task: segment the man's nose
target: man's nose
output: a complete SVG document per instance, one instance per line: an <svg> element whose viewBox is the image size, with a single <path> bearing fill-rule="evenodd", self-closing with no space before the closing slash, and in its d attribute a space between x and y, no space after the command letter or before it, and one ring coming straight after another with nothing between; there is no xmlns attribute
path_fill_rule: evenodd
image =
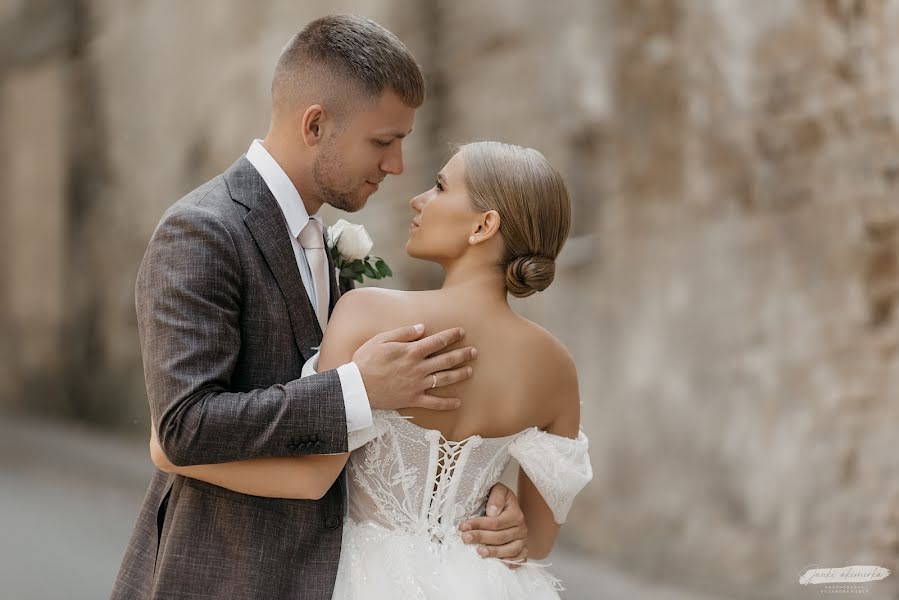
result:
<svg viewBox="0 0 899 600"><path fill-rule="evenodd" d="M403 172L404 168L401 144L396 144L396 150L392 149L386 153L381 165L381 170L387 173L395 175L399 175Z"/></svg>

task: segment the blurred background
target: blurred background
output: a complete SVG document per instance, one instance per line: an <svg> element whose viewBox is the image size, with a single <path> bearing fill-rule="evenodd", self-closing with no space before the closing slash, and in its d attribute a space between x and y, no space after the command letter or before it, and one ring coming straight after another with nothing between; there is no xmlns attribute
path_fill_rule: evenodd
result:
<svg viewBox="0 0 899 600"><path fill-rule="evenodd" d="M440 285L440 272L403 255L412 196L429 187L454 142L495 139L538 148L564 173L574 198L575 224L551 288L514 306L561 338L577 359L595 478L577 501L558 544L554 568L570 584L567 598L797 598L821 594L822 586L799 586L798 577L808 566L899 565L899 316L896 311L899 277L899 0L680 0L454 1L0 0L0 516L0 598L94 598L108 595L151 471L146 452L148 417L133 299L136 270L151 234L165 207L232 164L268 127L270 78L280 49L308 20L332 12L360 13L385 25L407 43L426 73L430 94L405 145L406 173L387 181L354 220L365 224L396 275L385 286L418 289ZM899 599L899 575L830 594Z"/></svg>

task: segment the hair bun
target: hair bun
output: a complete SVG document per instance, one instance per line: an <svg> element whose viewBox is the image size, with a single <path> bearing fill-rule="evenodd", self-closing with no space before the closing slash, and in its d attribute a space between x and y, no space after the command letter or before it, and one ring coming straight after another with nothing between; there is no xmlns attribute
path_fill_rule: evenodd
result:
<svg viewBox="0 0 899 600"><path fill-rule="evenodd" d="M511 260L506 269L506 285L510 293L516 297L526 297L531 295L535 292L544 290L553 282L555 270L555 260L548 257L537 255L519 256Z"/></svg>

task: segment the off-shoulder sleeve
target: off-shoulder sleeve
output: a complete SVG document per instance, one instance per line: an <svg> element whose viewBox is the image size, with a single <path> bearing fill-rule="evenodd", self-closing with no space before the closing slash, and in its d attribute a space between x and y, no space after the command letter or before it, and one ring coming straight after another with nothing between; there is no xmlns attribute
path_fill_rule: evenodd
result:
<svg viewBox="0 0 899 600"><path fill-rule="evenodd" d="M593 474L588 452L588 438L581 429L576 440L533 428L514 440L509 448L509 452L518 462L528 477L534 484L552 511L555 521L559 524L564 523L575 496L581 491L592 478Z"/></svg>

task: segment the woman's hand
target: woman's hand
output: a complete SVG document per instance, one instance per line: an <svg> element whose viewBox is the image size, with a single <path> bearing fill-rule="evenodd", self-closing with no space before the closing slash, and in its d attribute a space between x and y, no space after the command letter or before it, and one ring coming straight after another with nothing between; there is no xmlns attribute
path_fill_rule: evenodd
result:
<svg viewBox="0 0 899 600"><path fill-rule="evenodd" d="M161 471L169 473L173 471L175 466L170 461L163 451L159 443L157 435L155 430L155 426L151 426L150 451L151 459L155 466Z"/></svg>

